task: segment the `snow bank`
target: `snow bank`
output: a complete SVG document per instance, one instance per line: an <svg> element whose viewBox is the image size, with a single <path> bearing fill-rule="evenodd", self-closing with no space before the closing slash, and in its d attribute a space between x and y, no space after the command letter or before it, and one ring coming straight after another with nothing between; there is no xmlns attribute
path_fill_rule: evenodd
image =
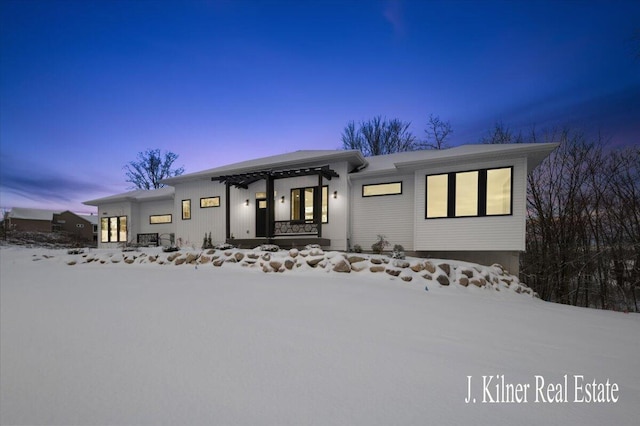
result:
<svg viewBox="0 0 640 426"><path fill-rule="evenodd" d="M242 266L244 260L225 262L238 253L220 254L223 267L202 260L207 253L187 264L188 252L177 254L186 261L177 266L159 251L121 253L96 250L72 256L61 250L1 248L0 257L0 424L189 425L534 425L542 424L633 425L640 416L640 316L557 305L517 294L508 283L481 286L458 284L471 265L450 262L449 287L422 277L426 270L418 271L371 257L350 264L350 274L332 270L345 259L341 253L306 254L280 253L267 260L258 257L254 266ZM536 376L553 386L562 385L566 374L571 385L575 376L583 376L585 382L612 383L619 387L617 402L574 402L571 388L568 402L536 402L533 388L524 403L483 402L482 377L493 377L491 392L500 375L509 383L536 385ZM263 271L264 264L276 272L275 261L295 260L295 266L280 273ZM365 272L373 266L402 270L397 278L384 272ZM472 280L493 272L488 282L502 275L494 268L479 269ZM306 261L321 258L314 269ZM472 402L467 402L470 375ZM403 273L414 278L403 282Z"/></svg>

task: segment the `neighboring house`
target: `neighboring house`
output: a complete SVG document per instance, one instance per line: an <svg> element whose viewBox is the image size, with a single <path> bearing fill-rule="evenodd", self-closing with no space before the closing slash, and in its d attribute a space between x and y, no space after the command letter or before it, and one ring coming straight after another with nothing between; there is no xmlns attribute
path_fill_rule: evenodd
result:
<svg viewBox="0 0 640 426"><path fill-rule="evenodd" d="M7 217L8 217L9 229L17 231L32 232L53 232L53 227L52 221L53 219L53 215L59 213L54 211L49 210L13 207Z"/></svg>
<svg viewBox="0 0 640 426"><path fill-rule="evenodd" d="M17 231L30 232L43 232L47 233L56 232L62 232L73 238L84 241L97 241L97 216L90 216L78 215L70 211L57 211L41 209L23 208L13 207L8 215L8 219L9 229Z"/></svg>
<svg viewBox="0 0 640 426"><path fill-rule="evenodd" d="M392 244L401 244L407 252L486 263L500 262L512 271L517 271L519 253L525 249L526 175L556 148L558 144L510 144L506 145L469 145L443 150L429 150L399 153L365 158L359 151L330 150L302 151L252 160L163 180L167 187L150 191L136 191L85 202L98 207L100 248L128 242L167 244L170 240L179 245L200 247L205 234L211 233L214 243L230 242L245 247L252 247L270 241L284 247L300 246L314 242L328 249L346 250L357 244L368 250L380 233Z"/></svg>

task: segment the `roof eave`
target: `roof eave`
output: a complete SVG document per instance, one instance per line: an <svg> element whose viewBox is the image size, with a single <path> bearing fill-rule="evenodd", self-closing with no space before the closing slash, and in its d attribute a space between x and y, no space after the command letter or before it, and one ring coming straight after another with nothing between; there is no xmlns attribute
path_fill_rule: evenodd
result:
<svg viewBox="0 0 640 426"><path fill-rule="evenodd" d="M256 171L277 169L299 165L308 165L348 159L353 159L350 163L360 167L369 164L360 151L354 150L346 150L344 151L335 151L324 155L302 159L289 160L276 162L259 166L248 166L231 169L225 169L225 166L215 169L211 169L201 172L197 172L192 174L163 179L160 182L167 185L172 185L185 182L201 180L210 180L211 176L238 174ZM220 171L215 171L218 169L224 169Z"/></svg>

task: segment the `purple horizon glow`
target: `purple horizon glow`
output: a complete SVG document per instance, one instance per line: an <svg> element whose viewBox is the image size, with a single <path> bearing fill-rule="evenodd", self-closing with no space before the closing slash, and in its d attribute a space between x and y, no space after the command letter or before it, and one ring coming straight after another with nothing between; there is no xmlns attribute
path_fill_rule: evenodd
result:
<svg viewBox="0 0 640 426"><path fill-rule="evenodd" d="M336 2L188 1L8 1L3 2L1 15L0 110L0 207L30 207L91 212L80 202L127 191L123 166L149 147L175 152L188 173L239 161L303 149L340 149L340 134L349 120L360 121L380 115L412 122L412 132L422 138L429 113L452 123L451 145L476 143L499 121L515 131L567 125L593 136L599 132L615 147L640 143L640 3L632 1L607 2L407 1Z"/></svg>

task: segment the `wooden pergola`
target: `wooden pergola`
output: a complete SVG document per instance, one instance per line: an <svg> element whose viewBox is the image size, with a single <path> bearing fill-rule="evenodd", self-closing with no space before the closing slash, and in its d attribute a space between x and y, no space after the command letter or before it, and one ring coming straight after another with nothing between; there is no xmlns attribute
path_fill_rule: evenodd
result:
<svg viewBox="0 0 640 426"><path fill-rule="evenodd" d="M266 218L266 238L270 240L274 237L275 209L274 196L274 180L279 179L318 175L318 184L317 188L314 192L314 214L313 221L317 226L319 239L322 235L322 219L321 212L323 179L331 180L334 177L339 177L339 174L329 167L329 164L324 166L312 167L284 170L265 170L212 177L211 180L225 184L226 228L226 239L229 240L231 235L230 218L231 220L230 201L230 190L231 186L242 189L247 189L251 184L264 179L266 182L266 201L267 205Z"/></svg>

